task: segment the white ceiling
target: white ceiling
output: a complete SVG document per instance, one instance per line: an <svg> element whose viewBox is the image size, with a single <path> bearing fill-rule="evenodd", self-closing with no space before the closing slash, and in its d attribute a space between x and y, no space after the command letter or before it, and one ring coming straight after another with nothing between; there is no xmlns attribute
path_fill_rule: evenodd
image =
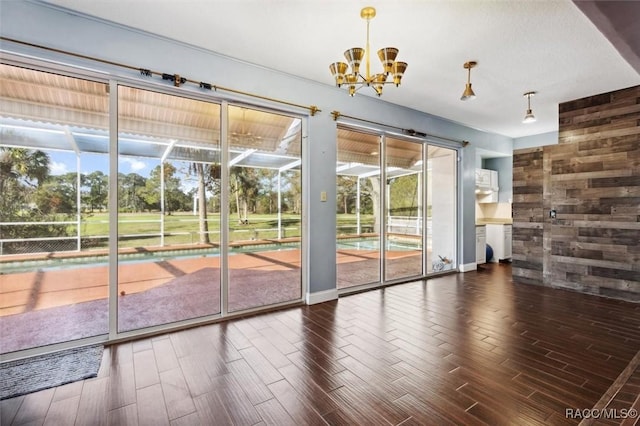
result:
<svg viewBox="0 0 640 426"><path fill-rule="evenodd" d="M232 57L331 85L333 81L328 68L331 62L343 61L343 51L352 47L364 47L366 40L366 22L360 18L360 8L374 5L378 14L370 23L371 50L392 46L401 49L397 59L409 63L401 88L386 85L382 99L478 128L515 138L558 130L558 103L640 84L640 75L574 3L568 0L511 1L467 0L449 1L387 0L47 0L53 4L204 48ZM459 101L467 76L463 63L470 60L478 61L478 66L472 70L471 80L477 99L465 102ZM523 92L538 91L532 99L532 108L539 121L532 124L521 124L527 105ZM629 22L629 11L640 14L640 2L629 2L624 14ZM372 55L372 74L379 71L378 59ZM374 96L372 89L364 88L356 96L367 94Z"/></svg>

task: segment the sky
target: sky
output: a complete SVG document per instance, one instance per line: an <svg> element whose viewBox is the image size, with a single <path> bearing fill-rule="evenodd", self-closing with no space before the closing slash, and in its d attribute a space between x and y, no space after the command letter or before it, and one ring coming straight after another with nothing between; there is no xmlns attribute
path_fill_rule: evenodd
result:
<svg viewBox="0 0 640 426"><path fill-rule="evenodd" d="M129 157L120 157L119 164L119 172L126 174L135 173L145 177L149 177L150 171L160 163L157 159L145 159ZM61 175L70 172L76 172L76 155L72 152L48 151L50 159L50 174L55 175ZM80 170L84 175L96 171L101 171L105 174L109 173L108 157L104 154L100 154L82 153Z"/></svg>
<svg viewBox="0 0 640 426"><path fill-rule="evenodd" d="M135 173L146 178L150 176L151 170L159 165L159 159L149 159L137 157L130 157L120 156L118 166L119 172L124 174ZM44 150L49 154L50 160L49 170L51 175L62 175L71 172L75 173L77 166L75 152ZM107 176L109 173L108 155L100 154L82 153L80 157L80 173L87 174L97 171L101 171ZM193 177L181 172L186 168L184 162L172 162L178 170L177 175L181 181L181 187L183 191L187 192L198 185Z"/></svg>

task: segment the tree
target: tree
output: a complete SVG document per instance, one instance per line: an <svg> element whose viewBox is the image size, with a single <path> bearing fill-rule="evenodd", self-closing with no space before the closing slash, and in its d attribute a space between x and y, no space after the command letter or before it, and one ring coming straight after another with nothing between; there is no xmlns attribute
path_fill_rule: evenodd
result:
<svg viewBox="0 0 640 426"><path fill-rule="evenodd" d="M45 152L38 150L30 150L22 148L14 148L0 147L0 193L4 193L5 185L12 180L31 187L37 187L49 176L49 170L50 158Z"/></svg>
<svg viewBox="0 0 640 426"><path fill-rule="evenodd" d="M63 175L49 177L33 192L33 201L41 213L46 214L73 214L77 213L77 174L74 172L70 172Z"/></svg>
<svg viewBox="0 0 640 426"><path fill-rule="evenodd" d="M85 190L82 198L84 203L89 206L89 210L93 212L95 208L101 210L106 209L108 197L108 176L101 171L95 171L87 175L82 175L81 183L84 188L88 188L88 191Z"/></svg>
<svg viewBox="0 0 640 426"><path fill-rule="evenodd" d="M358 178L353 176L346 176L339 175L337 178L337 195L339 199L337 203L341 208L343 213L346 214L352 211L351 206L355 207L355 200L357 193L356 187ZM351 200L351 203L348 202Z"/></svg>
<svg viewBox="0 0 640 426"><path fill-rule="evenodd" d="M118 206L121 211L130 212L141 212L149 207L143 198L143 195L147 179L144 177L136 173L123 174L119 172L118 177L119 198L118 196Z"/></svg>
<svg viewBox="0 0 640 426"><path fill-rule="evenodd" d="M181 182L179 178L175 176L177 170L175 166L166 161L163 166L164 168L164 209L165 213L170 215L172 211L185 210L186 204L190 201L188 197L180 188ZM144 190L141 191L141 196L146 203L160 210L162 166L159 165L151 170L149 178L146 180Z"/></svg>
<svg viewBox="0 0 640 426"><path fill-rule="evenodd" d="M206 194L208 189L212 193L219 192L220 165L197 163L193 162L188 169L192 174L196 174L198 183L197 191L198 197L199 229L199 239L200 243L206 244L210 243L207 213L207 199Z"/></svg>
<svg viewBox="0 0 640 426"><path fill-rule="evenodd" d="M39 241L34 243L28 239L35 237L47 237L68 236L68 231L66 225L52 224L41 224L38 222L56 221L55 216L42 211L38 208L36 194L40 193L49 198L53 202L48 207L65 209L59 201L70 198L67 194L59 198L56 193L47 192L43 185L49 176L50 157L45 152L37 150L30 150L22 148L14 148L0 147L0 222L32 222L34 223L0 227L0 238L15 239L23 240L4 244L3 249L5 253L22 253L32 251L49 251L60 250L60 242ZM55 187L55 182L51 188Z"/></svg>
<svg viewBox="0 0 640 426"><path fill-rule="evenodd" d="M301 174L299 170L290 169L283 173L283 179L284 185L281 185L287 188L287 195L293 202L293 207L291 212L295 214L300 214L302 209L302 187Z"/></svg>
<svg viewBox="0 0 640 426"><path fill-rule="evenodd" d="M18 216L31 216L27 213L29 209L30 198L36 188L40 186L49 175L49 168L50 158L45 152L37 150L30 150L22 148L14 148L0 147L0 195L0 218L4 221L11 220Z"/></svg>
<svg viewBox="0 0 640 426"><path fill-rule="evenodd" d="M373 232L381 232L381 222L380 201L381 197L380 190L380 186L381 180L379 176L372 176L367 178L370 184L370 193L369 193L372 205L372 210L374 221L373 228Z"/></svg>
<svg viewBox="0 0 640 426"><path fill-rule="evenodd" d="M405 217L416 216L418 213L418 206L419 202L418 197L418 174L412 174L389 179L389 198L388 203L391 215L396 216L407 216Z"/></svg>
<svg viewBox="0 0 640 426"><path fill-rule="evenodd" d="M236 207L239 223L246 223L248 219L248 209L250 200L254 200L258 192L259 184L259 179L255 168L244 167L232 167L230 171L230 191L235 195L236 203ZM241 213L241 207L242 209L242 216Z"/></svg>
<svg viewBox="0 0 640 426"><path fill-rule="evenodd" d="M277 202L277 177L278 171L271 169L258 169L259 183L259 188L258 195L259 199L258 208L259 213L266 213L271 214L274 212Z"/></svg>

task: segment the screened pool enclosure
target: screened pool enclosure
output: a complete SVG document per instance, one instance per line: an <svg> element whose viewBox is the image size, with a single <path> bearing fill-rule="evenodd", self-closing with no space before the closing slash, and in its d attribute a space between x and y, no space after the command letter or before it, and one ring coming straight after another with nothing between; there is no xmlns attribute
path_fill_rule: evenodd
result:
<svg viewBox="0 0 640 426"><path fill-rule="evenodd" d="M3 337L2 353L12 355L86 343L116 339L302 302L306 291L303 276L303 252L306 246L303 216L302 151L306 133L306 118L287 111L266 109L167 87L145 86L140 83L73 76L4 63L0 67L0 332ZM339 291L383 285L456 268L457 151L434 143L338 124L336 178L336 287Z"/></svg>

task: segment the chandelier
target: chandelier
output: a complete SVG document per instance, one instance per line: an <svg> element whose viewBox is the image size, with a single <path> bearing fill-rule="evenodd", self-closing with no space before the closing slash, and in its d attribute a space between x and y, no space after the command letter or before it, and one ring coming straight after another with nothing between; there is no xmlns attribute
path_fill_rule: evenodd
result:
<svg viewBox="0 0 640 426"><path fill-rule="evenodd" d="M365 86L372 87L378 96L381 96L384 84L394 84L400 86L402 77L408 65L406 62L396 62L395 59L399 51L397 48L391 47L382 48L377 53L383 67L383 73L373 74L370 73L370 61L369 28L370 20L376 16L376 10L372 7L366 7L361 10L360 16L367 21L367 37L365 49L357 47L346 50L344 54L349 64L342 62L335 62L330 65L330 70L335 80L337 87L341 87L345 83L348 87L350 97L354 95L356 91ZM365 75L360 74L360 67L364 57L365 63ZM386 81L391 73L393 80ZM349 66L351 72L347 73Z"/></svg>

